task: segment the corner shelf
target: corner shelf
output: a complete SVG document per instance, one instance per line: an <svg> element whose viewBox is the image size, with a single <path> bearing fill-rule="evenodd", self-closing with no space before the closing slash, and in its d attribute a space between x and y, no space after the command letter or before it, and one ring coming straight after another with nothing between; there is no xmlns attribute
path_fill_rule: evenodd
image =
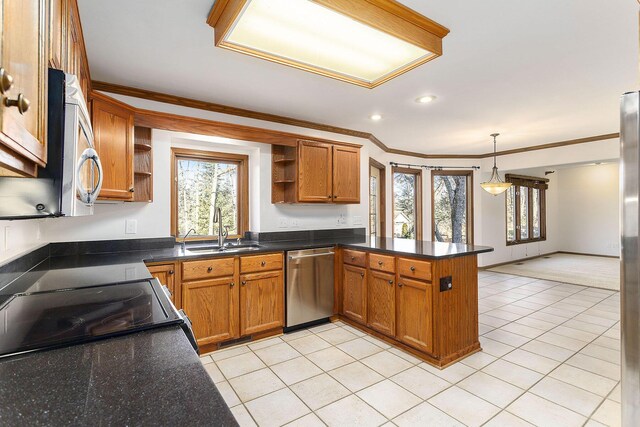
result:
<svg viewBox="0 0 640 427"><path fill-rule="evenodd" d="M134 129L134 202L153 202L153 161L152 150L151 129L137 126Z"/></svg>
<svg viewBox="0 0 640 427"><path fill-rule="evenodd" d="M288 146L272 145L272 204L278 204L291 203L295 202L297 189L297 147Z"/></svg>

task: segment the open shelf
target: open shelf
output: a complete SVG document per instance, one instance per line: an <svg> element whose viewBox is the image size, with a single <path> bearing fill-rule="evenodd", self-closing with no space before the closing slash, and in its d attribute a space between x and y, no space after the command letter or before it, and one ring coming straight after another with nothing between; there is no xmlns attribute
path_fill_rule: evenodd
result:
<svg viewBox="0 0 640 427"><path fill-rule="evenodd" d="M273 162L276 163L286 163L295 162L296 160L297 159L286 158L282 158L280 159L274 159Z"/></svg>
<svg viewBox="0 0 640 427"><path fill-rule="evenodd" d="M153 167L151 129L137 126L134 129L134 201L139 202L153 202Z"/></svg>
<svg viewBox="0 0 640 427"><path fill-rule="evenodd" d="M290 180L280 180L272 181L277 184L290 183L295 183L296 181L292 179Z"/></svg>
<svg viewBox="0 0 640 427"><path fill-rule="evenodd" d="M134 148L135 150L146 151L150 151L152 148L151 144L141 143L136 142L135 144L134 142Z"/></svg>
<svg viewBox="0 0 640 427"><path fill-rule="evenodd" d="M142 171L134 171L135 176L136 175L145 176L151 177L152 176L152 172Z"/></svg>

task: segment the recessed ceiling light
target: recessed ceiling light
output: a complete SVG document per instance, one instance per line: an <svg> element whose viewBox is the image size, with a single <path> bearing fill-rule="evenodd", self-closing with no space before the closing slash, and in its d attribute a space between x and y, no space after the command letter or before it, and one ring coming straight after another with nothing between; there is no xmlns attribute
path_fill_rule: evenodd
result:
<svg viewBox="0 0 640 427"><path fill-rule="evenodd" d="M370 119L374 121L378 121L382 119L382 115L378 114L372 114L370 117Z"/></svg>
<svg viewBox="0 0 640 427"><path fill-rule="evenodd" d="M422 104L430 103L436 99L436 96L430 95L426 96L423 96L416 98L415 102Z"/></svg>
<svg viewBox="0 0 640 427"><path fill-rule="evenodd" d="M411 69L442 55L442 40L449 33L448 29L396 1L346 0L256 0L226 1L218 0L214 4L207 21L215 30L214 42L217 46L370 88L377 86Z"/></svg>

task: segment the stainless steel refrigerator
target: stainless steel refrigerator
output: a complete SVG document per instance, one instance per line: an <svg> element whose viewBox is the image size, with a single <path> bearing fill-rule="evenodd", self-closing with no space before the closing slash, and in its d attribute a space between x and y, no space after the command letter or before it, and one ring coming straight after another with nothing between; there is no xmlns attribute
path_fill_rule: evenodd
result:
<svg viewBox="0 0 640 427"><path fill-rule="evenodd" d="M621 159L620 163L621 213L621 331L622 385L622 425L626 427L637 426L640 422L640 259L640 241L639 237L640 219L640 92L631 92L623 95L621 103Z"/></svg>

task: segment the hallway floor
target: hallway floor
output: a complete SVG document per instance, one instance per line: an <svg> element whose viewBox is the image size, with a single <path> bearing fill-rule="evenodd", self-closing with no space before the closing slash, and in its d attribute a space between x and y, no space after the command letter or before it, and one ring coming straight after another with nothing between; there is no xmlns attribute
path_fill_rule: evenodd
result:
<svg viewBox="0 0 640 427"><path fill-rule="evenodd" d="M620 297L618 292L491 272L479 272L480 339L483 350L443 370L435 368L406 353L340 322L320 326L204 355L201 359L241 426L323 426L394 426L481 426L620 426Z"/></svg>

